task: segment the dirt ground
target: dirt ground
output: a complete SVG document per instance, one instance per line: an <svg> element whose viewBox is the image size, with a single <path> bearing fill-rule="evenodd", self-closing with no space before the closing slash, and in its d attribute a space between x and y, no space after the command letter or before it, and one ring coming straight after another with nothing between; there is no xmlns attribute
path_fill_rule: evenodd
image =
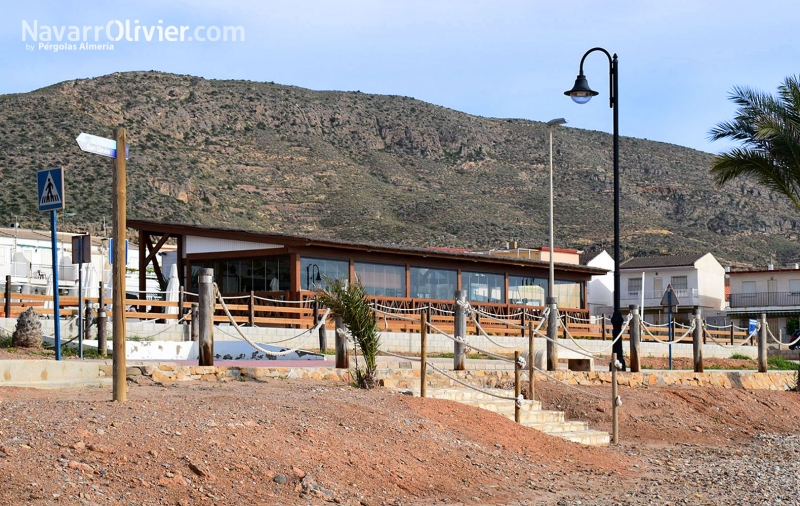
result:
<svg viewBox="0 0 800 506"><path fill-rule="evenodd" d="M448 401L413 398L386 390L362 391L338 383L290 380L213 382L186 382L167 386L129 383L127 403L111 402L111 389L88 388L52 391L11 388L0 388L0 504L118 504L122 505L267 504L283 505L336 503L369 506L385 504L577 504L576 497L590 505L603 496L612 501L616 490L640 488L649 474L658 472L647 459L665 447L682 444L744 448L759 433L797 434L800 394L793 392L718 390L691 388L621 388L620 445L603 448L581 446L522 427L499 415ZM549 381L536 384L536 394L547 408L565 410L569 418L586 420L593 429L611 430L610 387L591 387L580 391Z"/></svg>

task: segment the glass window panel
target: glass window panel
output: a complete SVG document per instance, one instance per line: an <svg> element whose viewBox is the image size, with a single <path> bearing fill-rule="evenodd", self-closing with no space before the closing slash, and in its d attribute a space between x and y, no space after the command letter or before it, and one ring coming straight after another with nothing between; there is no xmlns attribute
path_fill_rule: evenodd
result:
<svg viewBox="0 0 800 506"><path fill-rule="evenodd" d="M800 279L790 279L789 282L789 286L790 292L794 293L792 294L800 293Z"/></svg>
<svg viewBox="0 0 800 506"><path fill-rule="evenodd" d="M528 276L509 275L508 303L535 306L544 306L546 301L547 284L547 280L543 278L535 278Z"/></svg>
<svg viewBox="0 0 800 506"><path fill-rule="evenodd" d="M671 284L674 290L686 290L688 287L687 280L687 276L671 276Z"/></svg>
<svg viewBox="0 0 800 506"><path fill-rule="evenodd" d="M556 279L555 281L554 294L557 300L558 307L563 308L584 308L583 291L583 283L580 282L561 280ZM638 280L641 284L641 279Z"/></svg>
<svg viewBox="0 0 800 506"><path fill-rule="evenodd" d="M756 293L756 282L754 281L743 281L742 284L742 293L747 294L752 294Z"/></svg>
<svg viewBox="0 0 800 506"><path fill-rule="evenodd" d="M324 278L335 280L349 280L349 261L343 260L308 257L301 257L301 290L318 290L324 287Z"/></svg>
<svg viewBox="0 0 800 506"><path fill-rule="evenodd" d="M291 285L290 278L290 259L289 255L280 255L278 256L269 256L264 258L265 282L264 290L268 291L285 291L289 290Z"/></svg>
<svg viewBox="0 0 800 506"><path fill-rule="evenodd" d="M630 278L627 280L628 292L629 296L639 296L642 286L642 282L641 278Z"/></svg>
<svg viewBox="0 0 800 506"><path fill-rule="evenodd" d="M420 267L410 267L411 298L446 300L453 300L457 286L457 270L436 269Z"/></svg>
<svg viewBox="0 0 800 506"><path fill-rule="evenodd" d="M466 290L467 294L467 300L478 302L503 303L505 298L504 295L504 274L499 274L462 271L462 289Z"/></svg>
<svg viewBox="0 0 800 506"><path fill-rule="evenodd" d="M401 265L378 264L374 263L359 262L355 262L354 267L355 273L359 281L364 288L366 293L372 295L395 297L405 297L406 293L406 287L405 266Z"/></svg>

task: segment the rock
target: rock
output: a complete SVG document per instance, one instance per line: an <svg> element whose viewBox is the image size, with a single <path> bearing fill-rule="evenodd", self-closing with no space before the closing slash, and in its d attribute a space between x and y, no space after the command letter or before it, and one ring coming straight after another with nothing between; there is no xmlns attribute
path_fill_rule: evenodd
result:
<svg viewBox="0 0 800 506"><path fill-rule="evenodd" d="M292 467L292 471L295 476L300 479L303 479L306 475L306 473L302 470L296 467Z"/></svg>
<svg viewBox="0 0 800 506"><path fill-rule="evenodd" d="M286 476L282 474L277 474L273 479L274 482L280 485L282 485L286 484L288 480Z"/></svg>
<svg viewBox="0 0 800 506"><path fill-rule="evenodd" d="M42 332L39 317L36 313L33 307L28 307L19 317L14 331L12 335L12 346L22 348L41 348L42 344Z"/></svg>
<svg viewBox="0 0 800 506"><path fill-rule="evenodd" d="M87 474L93 474L93 468L87 464L81 462L75 461L70 461L67 466L71 469L75 469Z"/></svg>

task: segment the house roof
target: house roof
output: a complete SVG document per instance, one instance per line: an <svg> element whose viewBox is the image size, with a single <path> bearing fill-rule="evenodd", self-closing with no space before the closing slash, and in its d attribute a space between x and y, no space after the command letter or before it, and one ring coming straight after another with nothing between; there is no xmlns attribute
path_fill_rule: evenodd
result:
<svg viewBox="0 0 800 506"><path fill-rule="evenodd" d="M585 251L579 254L579 263L582 265L587 265L591 261L604 252L606 251L602 249L601 250L591 251Z"/></svg>
<svg viewBox="0 0 800 506"><path fill-rule="evenodd" d="M746 270L734 271L732 270L726 274L735 275L759 274L766 273L774 273L791 272L800 273L800 271L796 268L781 268L777 269L768 269Z"/></svg>
<svg viewBox="0 0 800 506"><path fill-rule="evenodd" d="M210 227L141 220L127 220L127 226L141 231L160 234L164 233L239 240L266 243L278 243L290 246L315 246L335 249L352 250L381 253L401 253L413 256L478 261L490 264L514 265L547 268L549 261L535 260L497 256L482 253L435 249L370 243L358 243L335 239L301 236L268 232L246 231L234 229ZM556 262L559 270L593 275L607 273L606 269Z"/></svg>
<svg viewBox="0 0 800 506"><path fill-rule="evenodd" d="M705 256L705 252L701 254L667 255L643 257L631 258L621 263L620 270L629 269L658 268L667 267L677 267L692 266L701 258Z"/></svg>

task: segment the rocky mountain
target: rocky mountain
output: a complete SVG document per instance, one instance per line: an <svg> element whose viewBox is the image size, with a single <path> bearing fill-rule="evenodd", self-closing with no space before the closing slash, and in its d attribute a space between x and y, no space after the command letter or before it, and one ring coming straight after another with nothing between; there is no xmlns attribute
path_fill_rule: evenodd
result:
<svg viewBox="0 0 800 506"><path fill-rule="evenodd" d="M542 122L476 117L406 97L373 95L356 92L321 92L270 83L208 80L197 77L150 72L126 72L91 79L62 82L30 93L0 96L0 219L20 221L24 227L46 227L47 215L36 210L35 170L55 166L65 167L69 217L65 228L99 231L104 217L111 218L111 160L82 152L74 140L81 131L110 138L115 125L129 130L128 217L406 245L429 245L490 249L516 238L522 246L545 246L548 235L548 129ZM659 253L712 252L724 263L765 265L772 254L778 263L798 261L797 214L785 199L746 182L716 188L708 172L713 155L673 145L625 137L621 138L621 228L624 257ZM613 211L611 135L560 126L554 139L556 246L587 249L613 245Z"/></svg>

